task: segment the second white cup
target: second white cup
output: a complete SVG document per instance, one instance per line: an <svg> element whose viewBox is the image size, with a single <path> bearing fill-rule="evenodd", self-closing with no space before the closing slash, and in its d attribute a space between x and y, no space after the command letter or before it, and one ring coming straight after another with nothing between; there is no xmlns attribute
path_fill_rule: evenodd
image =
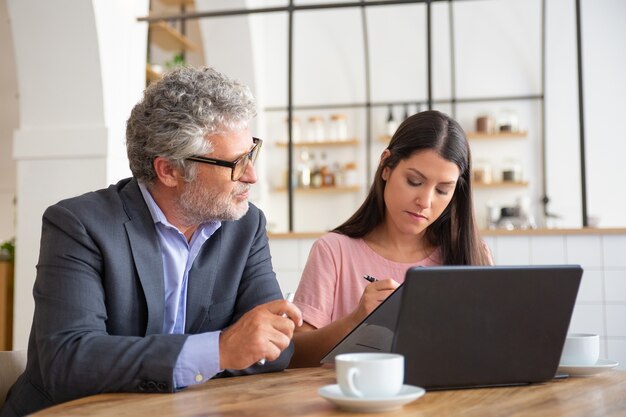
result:
<svg viewBox="0 0 626 417"><path fill-rule="evenodd" d="M599 340L599 335L595 334L581 333L569 333L566 338L563 349L560 361L560 365L581 366L587 366L596 364L599 358L600 345Z"/></svg>
<svg viewBox="0 0 626 417"><path fill-rule="evenodd" d="M336 377L339 386L344 395L352 397L377 397L381 398L394 396L400 392L404 381L404 355L388 353L349 353L337 355L335 359Z"/></svg>

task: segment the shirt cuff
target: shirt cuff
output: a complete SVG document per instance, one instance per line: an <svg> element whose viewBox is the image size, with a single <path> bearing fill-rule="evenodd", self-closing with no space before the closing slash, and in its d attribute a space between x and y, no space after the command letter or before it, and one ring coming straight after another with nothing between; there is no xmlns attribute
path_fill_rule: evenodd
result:
<svg viewBox="0 0 626 417"><path fill-rule="evenodd" d="M220 360L219 355L219 341L220 331L197 334L188 336L178 357L174 370L174 384L177 389L205 382L221 371L219 367Z"/></svg>

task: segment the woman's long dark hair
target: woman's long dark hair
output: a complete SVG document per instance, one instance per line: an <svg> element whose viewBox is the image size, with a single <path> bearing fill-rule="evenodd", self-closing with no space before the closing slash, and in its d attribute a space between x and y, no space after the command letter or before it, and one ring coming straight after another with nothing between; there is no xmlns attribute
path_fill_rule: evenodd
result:
<svg viewBox="0 0 626 417"><path fill-rule="evenodd" d="M417 152L428 150L434 150L445 160L455 163L459 168L461 174L457 182L452 200L438 219L425 230L425 237L429 244L440 248L443 265L486 265L490 263L485 247L480 238L475 222L471 185L471 155L468 142L462 129L456 121L441 112L431 110L418 113L406 119L399 127L393 136L387 148L391 154L378 166L373 183L365 200L358 210L344 223L331 231L355 238L363 238L384 220L385 212L384 191L386 183L382 177L383 168L387 167L393 170L400 161L408 159Z"/></svg>

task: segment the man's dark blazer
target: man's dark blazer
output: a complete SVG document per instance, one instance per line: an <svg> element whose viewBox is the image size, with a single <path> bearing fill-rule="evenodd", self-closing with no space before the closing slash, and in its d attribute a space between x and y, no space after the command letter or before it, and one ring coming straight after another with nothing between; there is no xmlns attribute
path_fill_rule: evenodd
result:
<svg viewBox="0 0 626 417"><path fill-rule="evenodd" d="M34 290L35 310L29 342L27 368L10 391L0 417L23 415L57 403L102 392L174 392L173 369L187 335L220 330L232 324L255 305L283 298L272 267L264 216L260 210L251 204L247 214L239 220L225 222L203 246L189 273L185 335L162 334L164 315L164 280L161 253L154 223L135 179L126 179L105 189L62 201L48 208L44 214L40 253ZM235 375L282 370L287 366L293 352L293 344L275 361L238 371L224 371L218 376Z"/></svg>

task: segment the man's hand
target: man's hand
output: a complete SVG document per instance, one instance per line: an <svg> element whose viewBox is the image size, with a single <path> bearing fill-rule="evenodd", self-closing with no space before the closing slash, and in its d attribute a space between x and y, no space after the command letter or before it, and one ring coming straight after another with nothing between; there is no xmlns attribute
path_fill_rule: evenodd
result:
<svg viewBox="0 0 626 417"><path fill-rule="evenodd" d="M302 325L302 315L299 309L293 304L284 300L276 300L256 307L246 313L234 324L221 332L219 341L220 369L244 369L265 358L270 361L277 359L282 351L287 348L293 335L295 327Z"/></svg>

